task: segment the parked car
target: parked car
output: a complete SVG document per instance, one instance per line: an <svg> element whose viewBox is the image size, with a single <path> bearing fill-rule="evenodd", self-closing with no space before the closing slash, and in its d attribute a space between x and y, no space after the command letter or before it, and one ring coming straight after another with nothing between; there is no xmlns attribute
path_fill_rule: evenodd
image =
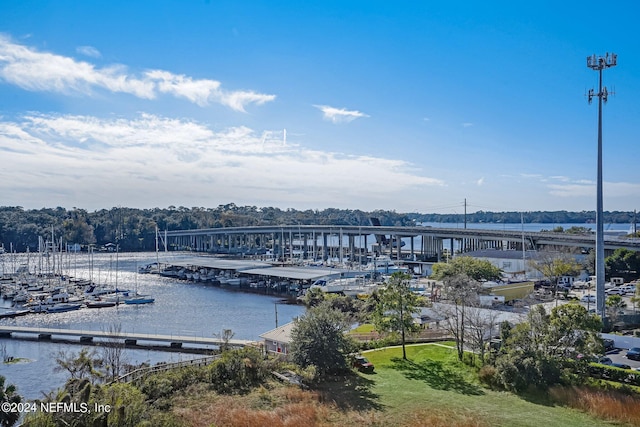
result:
<svg viewBox="0 0 640 427"><path fill-rule="evenodd" d="M605 338L603 338L603 344L605 352L607 352L615 349L615 344L613 339Z"/></svg>
<svg viewBox="0 0 640 427"><path fill-rule="evenodd" d="M608 357L602 357L598 359L597 363L603 364L606 365L612 365L613 363L612 359Z"/></svg>
<svg viewBox="0 0 640 427"><path fill-rule="evenodd" d="M596 301L596 296L592 294L586 294L581 297L580 301L583 302L595 303Z"/></svg>
<svg viewBox="0 0 640 427"><path fill-rule="evenodd" d="M610 366L622 369L631 369L631 367L629 365L620 363L612 363L608 366Z"/></svg>
<svg viewBox="0 0 640 427"><path fill-rule="evenodd" d="M568 292L572 290L572 285L568 284L558 284L557 287L557 291L560 292Z"/></svg>
<svg viewBox="0 0 640 427"><path fill-rule="evenodd" d="M357 369L361 372L367 373L371 373L374 372L374 365L365 358L366 357L360 356L355 356L353 360L353 367Z"/></svg>
<svg viewBox="0 0 640 427"><path fill-rule="evenodd" d="M633 347L628 350L626 354L626 357L631 360L640 360L640 347Z"/></svg>
<svg viewBox="0 0 640 427"><path fill-rule="evenodd" d="M626 290L620 287L621 288L613 288L605 290L605 294L608 295L624 295L626 294Z"/></svg>
<svg viewBox="0 0 640 427"><path fill-rule="evenodd" d="M586 289L589 287L589 283L584 281L576 280L573 285L573 289Z"/></svg>
<svg viewBox="0 0 640 427"><path fill-rule="evenodd" d="M573 292L568 292L565 297L568 300L578 300L579 298L577 294Z"/></svg>
<svg viewBox="0 0 640 427"><path fill-rule="evenodd" d="M624 285L619 288L620 289L626 294L635 294L636 290L636 286L634 285Z"/></svg>

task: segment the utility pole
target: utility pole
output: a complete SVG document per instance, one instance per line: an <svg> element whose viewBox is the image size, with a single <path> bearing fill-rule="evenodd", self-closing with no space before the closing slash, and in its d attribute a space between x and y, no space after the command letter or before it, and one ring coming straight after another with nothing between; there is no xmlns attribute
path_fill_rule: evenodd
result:
<svg viewBox="0 0 640 427"><path fill-rule="evenodd" d="M605 294L604 290L605 274L604 245L603 222L603 198L602 153L602 106L604 101L606 104L609 93L606 88L602 86L602 74L603 70L617 65L617 54L607 52L605 56L596 56L595 54L587 57L587 67L599 72L599 84L597 94L591 88L588 93L588 102L592 102L593 97L598 97L598 137L597 160L597 198L596 221L596 257L595 261L596 277L596 311L604 320L605 314Z"/></svg>
<svg viewBox="0 0 640 427"><path fill-rule="evenodd" d="M464 229L468 228L467 227L467 201L465 197L464 202Z"/></svg>

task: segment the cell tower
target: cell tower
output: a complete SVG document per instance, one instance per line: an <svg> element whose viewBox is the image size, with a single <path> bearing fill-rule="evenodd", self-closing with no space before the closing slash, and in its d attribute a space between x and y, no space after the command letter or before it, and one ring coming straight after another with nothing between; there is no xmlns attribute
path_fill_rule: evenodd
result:
<svg viewBox="0 0 640 427"><path fill-rule="evenodd" d="M603 102L607 102L609 94L606 88L602 86L602 74L603 70L617 65L617 54L607 52L605 56L596 56L595 54L587 57L587 67L599 72L599 84L597 94L591 88L588 93L588 100L590 104L594 97L598 96L598 137L597 160L597 196L596 219L596 255L595 259L596 281L596 308L597 312L604 320L605 314L605 291L604 287L605 277L604 244L603 219L603 199L602 190L603 186L602 165L602 108Z"/></svg>

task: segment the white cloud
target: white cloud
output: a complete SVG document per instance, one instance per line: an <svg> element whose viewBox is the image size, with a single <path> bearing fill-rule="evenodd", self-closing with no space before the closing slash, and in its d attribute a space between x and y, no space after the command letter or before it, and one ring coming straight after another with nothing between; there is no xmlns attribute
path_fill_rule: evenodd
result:
<svg viewBox="0 0 640 427"><path fill-rule="evenodd" d="M101 54L97 48L90 46L80 46L76 48L76 52L80 54L94 58L100 58Z"/></svg>
<svg viewBox="0 0 640 427"><path fill-rule="evenodd" d="M234 127L218 132L199 122L143 114L133 119L106 119L88 116L56 115L28 115L15 122L0 121L0 148L4 165L0 172L0 190L5 204L25 206L81 206L91 209L121 205L145 207L177 205L216 205L221 201L235 201L239 203L285 206L353 206L355 200L366 200L370 206L388 206L401 200L413 201L411 195L423 194L430 188L440 188L445 185L441 180L420 175L415 166L400 160L313 150L291 144L283 144L283 130L255 131L245 126Z"/></svg>
<svg viewBox="0 0 640 427"><path fill-rule="evenodd" d="M221 89L221 82L209 79L194 79L188 76L174 74L168 71L152 70L137 76L128 72L125 66L117 65L99 68L90 63L59 55L39 52L33 49L14 43L5 36L0 35L0 80L20 87L26 90L56 92L65 94L74 93L92 95L95 90L101 89L116 93L126 93L144 99L154 99L160 94L166 94L185 99L200 106L205 106L212 102L224 105L234 110L244 112L247 105L252 104L261 105L275 99L275 95L262 94L252 91L228 91ZM86 46L78 49L84 54L95 55L99 51Z"/></svg>
<svg viewBox="0 0 640 427"><path fill-rule="evenodd" d="M482 177L481 178L477 180L476 184L478 185L476 186L482 186L484 183L485 179L486 178Z"/></svg>
<svg viewBox="0 0 640 427"><path fill-rule="evenodd" d="M325 105L313 105L317 108L322 111L324 119L330 121L334 123L347 123L359 118L365 117L369 117L368 115L359 111L353 110L347 110L343 108L337 108Z"/></svg>
<svg viewBox="0 0 640 427"><path fill-rule="evenodd" d="M192 78L182 75L176 75L166 71L158 70L153 70L145 73L150 80L156 82L158 90L163 93L167 93L175 96L185 98L194 103L200 106L206 106L212 95L218 91L221 84L217 81L211 80L193 80Z"/></svg>
<svg viewBox="0 0 640 427"><path fill-rule="evenodd" d="M473 126L473 123L465 122L466 123L462 123L462 126L465 128Z"/></svg>

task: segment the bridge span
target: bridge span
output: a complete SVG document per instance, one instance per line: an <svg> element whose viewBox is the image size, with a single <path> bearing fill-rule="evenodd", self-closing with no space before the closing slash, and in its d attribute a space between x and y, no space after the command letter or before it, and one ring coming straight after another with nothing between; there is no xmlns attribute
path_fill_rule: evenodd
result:
<svg viewBox="0 0 640 427"><path fill-rule="evenodd" d="M347 253L352 255L352 259L370 250L381 253L388 253L397 259L412 259L426 261L439 261L446 249L449 253L488 249L519 250L540 250L548 246L580 248L588 251L595 247L595 233L574 234L545 231L493 230L466 228L442 228L418 226L406 227L383 226L299 225L290 225L217 228L165 231L165 244L176 249L185 249L202 252L241 254L246 255L264 254L270 247L272 256L285 260L296 257L326 260L331 257L342 258ZM624 248L636 251L640 250L640 239L605 235L605 250L610 253L619 248Z"/></svg>

